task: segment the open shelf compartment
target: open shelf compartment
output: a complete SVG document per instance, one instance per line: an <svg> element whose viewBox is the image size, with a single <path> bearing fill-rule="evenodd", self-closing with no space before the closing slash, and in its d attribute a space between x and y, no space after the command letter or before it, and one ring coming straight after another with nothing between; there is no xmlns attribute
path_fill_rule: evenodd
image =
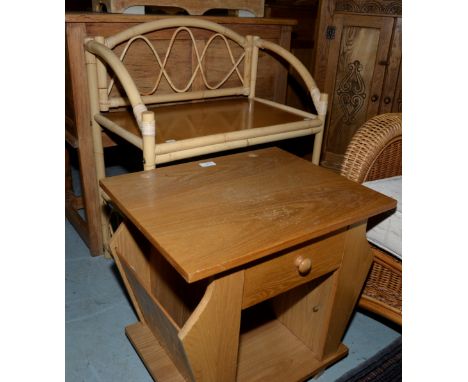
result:
<svg viewBox="0 0 468 382"><path fill-rule="evenodd" d="M347 348L341 344L335 349L324 352L327 318L330 312L327 303L329 295L335 284L336 272L331 272L252 307L242 310L244 271L239 271L213 279L188 284L143 236L129 223L122 223L110 242L113 255L140 321L126 328L127 335L152 376L155 380L162 381L300 381L320 371L347 354Z"/></svg>

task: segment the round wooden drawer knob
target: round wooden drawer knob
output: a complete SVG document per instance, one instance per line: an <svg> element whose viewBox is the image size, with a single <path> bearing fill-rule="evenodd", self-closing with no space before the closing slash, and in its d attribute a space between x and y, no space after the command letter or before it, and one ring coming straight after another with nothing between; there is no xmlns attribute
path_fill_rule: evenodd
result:
<svg viewBox="0 0 468 382"><path fill-rule="evenodd" d="M295 263L295 264L300 275L305 275L309 273L311 269L311 265L312 265L311 261L309 258L305 258L301 256L300 256L296 258Z"/></svg>

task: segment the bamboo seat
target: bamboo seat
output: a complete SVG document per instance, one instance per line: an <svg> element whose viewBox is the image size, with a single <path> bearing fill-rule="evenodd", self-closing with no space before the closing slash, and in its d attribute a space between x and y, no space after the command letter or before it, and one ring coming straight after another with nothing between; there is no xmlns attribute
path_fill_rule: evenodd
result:
<svg viewBox="0 0 468 382"><path fill-rule="evenodd" d="M97 176L98 180L105 177L102 130L108 130L142 150L143 170L151 170L158 164L218 152L308 135L313 135L312 163L319 163L328 95L320 92L309 72L295 56L279 45L256 36L244 36L216 23L192 17L174 17L138 24L111 36L90 36L85 43L91 121ZM294 108L256 96L257 71L269 69L258 67L260 50L271 56L271 60L281 60L298 73L310 95L316 114ZM103 235L107 243L106 219L103 214ZM186 61L191 62L191 68L187 67Z"/></svg>
<svg viewBox="0 0 468 382"><path fill-rule="evenodd" d="M402 122L401 113L389 113L373 117L361 126L356 132L347 148L341 170L341 174L349 179L359 183L402 175ZM360 306L372 312L380 315L400 325L402 324L402 264L401 260L370 243L374 257L373 263L359 302Z"/></svg>

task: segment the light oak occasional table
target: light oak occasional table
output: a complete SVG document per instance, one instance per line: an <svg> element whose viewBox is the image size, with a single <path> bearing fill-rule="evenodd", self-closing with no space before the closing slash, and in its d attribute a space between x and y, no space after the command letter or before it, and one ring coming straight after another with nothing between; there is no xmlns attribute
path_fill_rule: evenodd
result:
<svg viewBox="0 0 468 382"><path fill-rule="evenodd" d="M394 200L276 148L270 148L218 157L202 162L198 161L103 179L101 186L125 217L111 240L112 252L140 321L126 328L127 335L153 377L159 381L299 381L310 377L348 353L341 340L368 272L372 260L365 234L367 218L397 206Z"/></svg>

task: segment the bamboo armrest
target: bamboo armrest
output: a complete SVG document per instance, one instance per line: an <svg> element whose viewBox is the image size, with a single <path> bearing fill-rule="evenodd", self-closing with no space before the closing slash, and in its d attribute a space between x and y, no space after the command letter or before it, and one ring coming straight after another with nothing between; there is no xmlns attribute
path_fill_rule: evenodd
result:
<svg viewBox="0 0 468 382"><path fill-rule="evenodd" d="M157 130L156 137L156 144L161 144L167 142L178 141L196 138L262 128L281 125L274 133L320 126L320 120L310 120L298 114L256 101L250 101L245 97L238 98L206 100L197 102L181 103L149 107L155 114ZM133 115L130 111L120 111L102 114L105 118L115 123L136 137L141 137L140 131Z"/></svg>

